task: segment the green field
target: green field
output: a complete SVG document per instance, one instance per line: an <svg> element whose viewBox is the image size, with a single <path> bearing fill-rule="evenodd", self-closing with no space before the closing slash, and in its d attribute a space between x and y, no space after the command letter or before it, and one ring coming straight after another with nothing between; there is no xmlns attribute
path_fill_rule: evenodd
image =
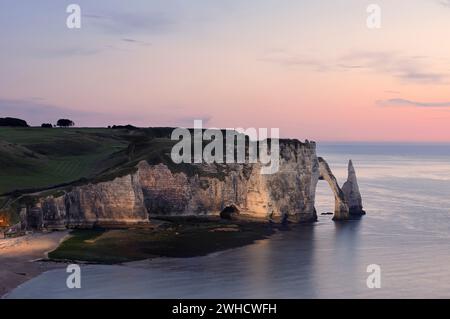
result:
<svg viewBox="0 0 450 319"><path fill-rule="evenodd" d="M177 142L170 139L173 128L121 128L117 129L99 128L10 128L0 127L0 196L11 193L18 194L31 193L63 184L91 181L96 182L107 180L130 173L140 161L145 160L150 164L164 163L174 172L183 172L191 176L197 174L209 175L209 171L203 171L198 166L184 163L175 165L172 161L170 155L172 147ZM213 174L218 178L224 178L226 172L219 171Z"/></svg>
<svg viewBox="0 0 450 319"><path fill-rule="evenodd" d="M88 178L97 174L106 166L102 164L107 163L115 153L122 151L128 147L129 142L126 138L127 133L120 130L96 129L56 129L28 128L0 128L0 194L17 190L41 188L63 183L71 182L83 178Z"/></svg>
<svg viewBox="0 0 450 319"><path fill-rule="evenodd" d="M162 163L166 165L174 172L182 172L190 176L198 175L203 176L213 175L217 178L222 179L228 174L223 166L216 167L217 171L204 170L201 166L189 164L174 164L171 159L171 150L176 141L171 140L172 128L63 128L10 128L0 127L0 216L6 216L10 224L18 221L17 211L21 206L31 204L37 195L44 196L59 194L69 191L75 186L112 180L117 177L126 175L135 171L137 164L141 161L146 161L152 165Z"/></svg>

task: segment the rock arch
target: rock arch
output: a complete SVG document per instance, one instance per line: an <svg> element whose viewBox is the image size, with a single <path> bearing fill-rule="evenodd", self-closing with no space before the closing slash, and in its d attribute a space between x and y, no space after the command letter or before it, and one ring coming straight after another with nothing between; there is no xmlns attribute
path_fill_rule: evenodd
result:
<svg viewBox="0 0 450 319"><path fill-rule="evenodd" d="M319 157L318 159L319 163L319 179L327 181L330 187L333 192L335 199L335 208L333 220L345 220L349 219L349 208L346 202L346 200L343 192L339 186L336 179L331 170L327 162L323 158Z"/></svg>

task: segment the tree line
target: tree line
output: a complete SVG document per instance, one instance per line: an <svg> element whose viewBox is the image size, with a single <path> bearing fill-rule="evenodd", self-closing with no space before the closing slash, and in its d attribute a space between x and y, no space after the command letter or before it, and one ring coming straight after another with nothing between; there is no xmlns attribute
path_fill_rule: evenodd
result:
<svg viewBox="0 0 450 319"><path fill-rule="evenodd" d="M30 127L26 121L21 119L9 117L4 117L6 118L0 118L0 127ZM60 127L64 128L71 127L75 126L75 124L72 120L68 119L59 119L55 125L54 125L50 123L44 123L40 126L43 128L47 128Z"/></svg>

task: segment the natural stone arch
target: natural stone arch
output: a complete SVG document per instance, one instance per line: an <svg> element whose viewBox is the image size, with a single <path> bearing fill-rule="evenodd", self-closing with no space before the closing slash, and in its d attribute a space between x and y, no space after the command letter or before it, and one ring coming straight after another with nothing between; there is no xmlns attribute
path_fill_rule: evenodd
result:
<svg viewBox="0 0 450 319"><path fill-rule="evenodd" d="M335 208L333 220L345 220L349 219L349 209L346 203L345 197L343 192L339 186L336 179L331 170L327 162L323 158L319 157L318 159L319 163L319 172L320 174L319 179L327 181L334 195L335 199Z"/></svg>

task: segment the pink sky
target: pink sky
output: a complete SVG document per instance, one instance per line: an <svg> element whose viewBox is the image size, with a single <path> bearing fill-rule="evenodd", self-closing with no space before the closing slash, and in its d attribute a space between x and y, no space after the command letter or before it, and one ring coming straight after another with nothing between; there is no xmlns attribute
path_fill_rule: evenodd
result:
<svg viewBox="0 0 450 319"><path fill-rule="evenodd" d="M366 3L355 0L319 1L277 1L273 0L229 1L200 1L188 7L183 1L175 0L170 5L162 1L136 1L128 5L119 1L81 1L83 27L79 30L68 30L65 26L65 6L49 1L22 3L6 0L0 6L0 34L5 40L0 55L0 116L24 116L30 123L38 125L47 118L70 116L80 125L95 126L129 123L140 126L191 126L194 119L203 119L208 127L278 127L283 136L322 141L450 141L450 43L447 39L450 28L450 6L440 0L378 1L382 11L382 28L374 31L366 27Z"/></svg>

